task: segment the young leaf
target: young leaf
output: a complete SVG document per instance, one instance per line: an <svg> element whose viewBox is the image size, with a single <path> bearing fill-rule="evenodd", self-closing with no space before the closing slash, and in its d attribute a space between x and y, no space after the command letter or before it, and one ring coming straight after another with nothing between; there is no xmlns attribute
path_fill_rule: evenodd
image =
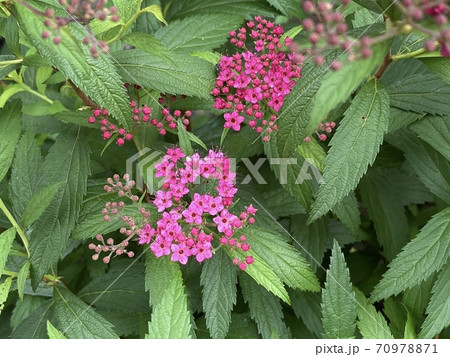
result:
<svg viewBox="0 0 450 357"><path fill-rule="evenodd" d="M167 49L172 50L178 53L191 53L197 51L202 51L215 49L221 45L227 40L230 29L236 28L242 23L244 16L237 13L233 15L223 16L223 14L212 13L207 15L196 15L171 22L168 26L162 27L155 33L155 37L159 39Z"/></svg>
<svg viewBox="0 0 450 357"><path fill-rule="evenodd" d="M177 272L172 279L171 279L160 303L154 307L151 322L149 322L149 332L146 338L153 339L190 339L192 327L190 321L191 317L187 307L187 296L186 296L181 273Z"/></svg>
<svg viewBox="0 0 450 357"><path fill-rule="evenodd" d="M54 287L55 315L62 333L70 339L113 339L118 337L112 330L113 326L93 309L65 288Z"/></svg>
<svg viewBox="0 0 450 357"><path fill-rule="evenodd" d="M65 246L71 232L77 220L83 196L86 191L86 182L90 171L89 154L89 147L81 129L75 130L70 129L58 136L55 144L51 148L43 166L44 178L45 183L61 182L62 186L50 205L36 223L31 234L30 244L32 269L35 286L51 266L58 261L59 257Z"/></svg>
<svg viewBox="0 0 450 357"><path fill-rule="evenodd" d="M375 79L371 79L358 93L346 113L330 143L331 147L324 162L325 168L323 176L324 183L319 188L316 199L312 207L310 221L313 221L326 213L345 197L356 187L360 179L375 159L388 127L389 119L389 98L384 86Z"/></svg>
<svg viewBox="0 0 450 357"><path fill-rule="evenodd" d="M24 296L24 292L25 286L30 270L30 263L31 262L27 261L20 270L18 275L17 278L17 288L19 297L23 302Z"/></svg>
<svg viewBox="0 0 450 357"><path fill-rule="evenodd" d="M257 284L255 281L245 274L241 274L239 278L243 296L245 300L249 305L251 317L256 321L259 333L261 334L263 338L270 338L273 331L277 333L279 337L285 335L287 329L283 319L282 307L278 298L269 292L263 287Z"/></svg>
<svg viewBox="0 0 450 357"><path fill-rule="evenodd" d="M328 271L327 269L325 286L322 292L322 309L323 337L328 339L332 338L337 339L354 338L355 334L355 324L357 313L355 295L352 290L352 286L350 279L349 271L346 265L344 256L337 242L334 240L333 250Z"/></svg>
<svg viewBox="0 0 450 357"><path fill-rule="evenodd" d="M62 42L56 46L50 41L43 39L41 35L47 29L42 19L25 6L17 2L16 7L20 26L33 46L37 48L41 55L50 61L52 65L57 68L79 88L101 107L107 108L111 115L115 117L123 127L128 127L127 121L132 116L127 97L123 88L123 84L110 58L100 51L98 59L92 58L89 47L81 44L82 39L90 34L80 24L73 24L70 29L66 28L61 31Z"/></svg>
<svg viewBox="0 0 450 357"><path fill-rule="evenodd" d="M288 304L290 304L290 299L286 290L281 280L275 273L271 267L260 257L254 252L251 253L254 259L254 263L253 263L246 268L245 272L256 281L256 282ZM241 252L237 250L231 252L228 248L226 251L231 260L237 257L241 259L245 259L245 255Z"/></svg>
<svg viewBox="0 0 450 357"><path fill-rule="evenodd" d="M326 118L330 110L346 100L361 83L366 78L371 75L381 62L387 50L387 43L385 42L374 46L373 51L373 55L368 59L351 62L338 71L334 72L330 72L325 76L317 93L313 108L310 116L311 119L307 127L307 135L311 133L317 128L318 124Z"/></svg>
<svg viewBox="0 0 450 357"><path fill-rule="evenodd" d="M389 265L388 271L384 274L382 279L373 291L371 301L378 301L382 299L398 293L417 284L426 279L434 272L438 270L444 265L448 258L450 253L450 206L435 215L425 226L412 241L408 243L393 261Z"/></svg>
<svg viewBox="0 0 450 357"><path fill-rule="evenodd" d="M34 194L31 198L27 205L23 214L22 221L22 227L28 227L36 221L48 207L57 193L62 187L61 183L56 183L44 187Z"/></svg>
<svg viewBox="0 0 450 357"><path fill-rule="evenodd" d="M213 86L215 77L214 66L206 61L186 55L172 53L169 59L164 59L138 49L115 52L113 55L116 61L117 69L121 76L123 81L136 84L154 89L164 93L183 94L209 99L210 97L210 91Z"/></svg>
<svg viewBox="0 0 450 357"><path fill-rule="evenodd" d="M1 283L0 284L0 316L4 308L4 305L8 297L10 289L12 284L13 279L12 277L8 277Z"/></svg>
<svg viewBox="0 0 450 357"><path fill-rule="evenodd" d="M357 302L357 312L358 318L357 325L359 330L361 334L364 339L392 339L394 338L391 333L387 323L385 319L381 313L376 310L374 306L370 304L362 292L356 288L354 288L355 295Z"/></svg>
<svg viewBox="0 0 450 357"><path fill-rule="evenodd" d="M450 162L450 116L443 117L439 116L427 116L427 117L411 125L409 128L419 136L423 140L439 152Z"/></svg>
<svg viewBox="0 0 450 357"><path fill-rule="evenodd" d="M47 332L50 339L67 339L59 330L55 328L49 320L47 320Z"/></svg>
<svg viewBox="0 0 450 357"><path fill-rule="evenodd" d="M424 64L432 71L449 84L450 84L450 64L448 60L448 59L441 57L437 57L433 58L424 58L420 59L423 64Z"/></svg>
<svg viewBox="0 0 450 357"><path fill-rule="evenodd" d="M206 316L207 326L213 338L224 338L227 334L231 318L231 313L233 306L236 302L236 267L232 264L231 260L221 248L211 259L205 261L201 275L201 284L203 288L202 294L203 296L203 306Z"/></svg>
<svg viewBox="0 0 450 357"><path fill-rule="evenodd" d="M149 250L146 254L145 285L145 290L149 292L150 300L150 305L154 307L160 304L171 280L179 273L179 265L172 262L169 258L165 256L158 258L151 252Z"/></svg>
<svg viewBox="0 0 450 357"><path fill-rule="evenodd" d="M432 290L432 297L426 310L427 316L421 327L421 330L419 334L419 338L426 339L432 338L439 333L450 324L450 263L447 263L440 272Z"/></svg>
<svg viewBox="0 0 450 357"><path fill-rule="evenodd" d="M21 102L17 100L11 101L0 111L0 183L8 171L12 162L16 145L19 139L21 128L20 117L21 119Z"/></svg>
<svg viewBox="0 0 450 357"><path fill-rule="evenodd" d="M5 267L10 250L13 242L16 235L16 229L12 227L12 228L9 229L5 231L0 234L0 277L3 273L3 271Z"/></svg>
<svg viewBox="0 0 450 357"><path fill-rule="evenodd" d="M279 276L282 281L292 288L310 291L319 291L320 287L316 276L308 265L306 261L294 247L286 242L284 239L268 230L255 226L246 228L244 233L250 246L252 251L259 255L265 262Z"/></svg>

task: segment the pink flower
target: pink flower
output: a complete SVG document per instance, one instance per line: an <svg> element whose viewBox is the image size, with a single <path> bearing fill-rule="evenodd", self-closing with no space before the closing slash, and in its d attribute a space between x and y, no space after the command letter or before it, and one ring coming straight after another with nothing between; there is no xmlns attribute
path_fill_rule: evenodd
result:
<svg viewBox="0 0 450 357"><path fill-rule="evenodd" d="M178 244L172 244L171 247L172 252L171 259L171 260L175 262L177 261L184 265L188 263L188 258L190 255L189 249L185 244L181 244L177 245Z"/></svg>
<svg viewBox="0 0 450 357"><path fill-rule="evenodd" d="M170 253L170 249L171 241L163 239L163 238L159 236L155 240L150 246L150 248L155 255L156 257L160 257L164 255L169 255Z"/></svg>
<svg viewBox="0 0 450 357"><path fill-rule="evenodd" d="M156 232L154 228L153 228L148 224L146 224L141 234L140 235L139 243L140 245L145 244L149 244L151 240L151 239L155 234Z"/></svg>
<svg viewBox="0 0 450 357"><path fill-rule="evenodd" d="M154 201L153 200L154 205L158 208L158 212L161 212L170 207L174 204L171 200L172 195L171 192L165 192L161 190L156 193L156 197Z"/></svg>

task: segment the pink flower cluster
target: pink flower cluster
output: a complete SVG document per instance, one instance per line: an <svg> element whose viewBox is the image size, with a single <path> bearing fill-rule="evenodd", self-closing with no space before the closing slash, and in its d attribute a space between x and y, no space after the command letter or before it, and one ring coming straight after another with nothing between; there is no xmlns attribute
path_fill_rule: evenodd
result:
<svg viewBox="0 0 450 357"><path fill-rule="evenodd" d="M243 49L244 53L237 53L230 57L222 56L219 64L220 68L215 85L211 93L216 98L214 106L217 109L231 110L224 115L225 122L224 127L239 131L245 119L243 115L250 116L249 125L259 133L265 133L263 140L268 141L271 132L277 130L276 120L285 98L290 92L295 83L295 79L300 77L300 69L292 60L292 55L287 56L281 50L283 45L280 40L283 33L283 28L258 16L255 21L251 21L237 31L230 31L231 41L238 49ZM248 36L252 39L254 46L254 51L246 48L245 42ZM287 37L284 45L289 45L293 40ZM264 115L268 106L272 115Z"/></svg>
<svg viewBox="0 0 450 357"><path fill-rule="evenodd" d="M162 218L157 221L156 228L147 223L140 235L139 244L149 244L156 257L170 254L171 260L185 264L192 255L199 263L212 257L214 249L212 243L213 237L217 237L221 245L228 245L232 250L237 249L247 252L250 248L244 234L237 238L233 238L238 230L247 225L255 222L253 215L257 212L251 205L237 216L229 210L237 190L234 184L235 174L230 171L230 160L221 152L210 151L206 157L202 158L197 153L188 157L178 148L170 148L160 163L156 165L156 177L163 178L163 185L161 190L157 191L153 203L162 214ZM250 255L243 260L237 258L232 261L243 270L254 261ZM203 193L195 192L196 188L204 187L211 183L215 186L213 192Z"/></svg>
<svg viewBox="0 0 450 357"><path fill-rule="evenodd" d="M177 126L177 119L180 118L185 126L189 125L189 119L191 115L191 111L186 111L183 113L179 110L175 110L172 115L167 107L162 109L162 120L155 117L151 118L152 112L152 108L146 105L139 107L135 101L130 101L130 106L133 112L133 118L134 126L144 125L148 123L153 126L156 127L161 135L166 135L166 129L175 129ZM133 137L132 134L125 129L111 123L108 119L108 109L94 109L91 116L88 119L88 123L93 124L100 120L102 135L103 139L108 140L115 135L117 135L116 144L120 146L124 145L126 141L131 141Z"/></svg>
<svg viewBox="0 0 450 357"><path fill-rule="evenodd" d="M315 133L320 141L325 141L327 138L327 134L331 133L334 128L335 128L336 124L333 120L332 122L330 122L320 123ZM308 143L312 139L308 136L303 140Z"/></svg>

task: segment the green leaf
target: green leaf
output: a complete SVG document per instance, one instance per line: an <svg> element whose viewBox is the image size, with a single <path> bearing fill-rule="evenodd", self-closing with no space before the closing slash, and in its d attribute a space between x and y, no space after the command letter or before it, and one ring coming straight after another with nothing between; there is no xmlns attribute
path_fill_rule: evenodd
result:
<svg viewBox="0 0 450 357"><path fill-rule="evenodd" d="M247 240L251 247L251 253L255 252L258 255L264 260L267 265L271 267L276 274L285 283L292 288L310 291L320 291L320 286L318 280L306 261L294 247L286 242L283 238L263 228L253 226L248 228L243 232Z"/></svg>
<svg viewBox="0 0 450 357"><path fill-rule="evenodd" d="M360 230L359 227L361 223L360 211L359 210L359 205L354 192L351 192L339 202L332 208L333 213L336 214L337 218L344 224L355 237L359 235Z"/></svg>
<svg viewBox="0 0 450 357"><path fill-rule="evenodd" d="M358 318L357 325L359 330L361 334L364 339L392 339L394 338L391 333L387 323L385 319L381 313L376 310L374 306L370 304L362 292L354 287L355 296L357 301L357 314Z"/></svg>
<svg viewBox="0 0 450 357"><path fill-rule="evenodd" d="M378 170L371 170L360 182L360 190L362 198L370 217L374 222L377 239L383 247L386 258L390 261L397 256L397 255L409 240L409 230L408 220L405 211L404 204L397 194L397 190L390 184L393 179L386 171Z"/></svg>
<svg viewBox="0 0 450 357"><path fill-rule="evenodd" d="M389 142L398 147L403 151L408 162L420 179L430 191L448 203L450 203L450 162L443 156L429 145L418 138L408 130L404 129L396 133Z"/></svg>
<svg viewBox="0 0 450 357"><path fill-rule="evenodd" d="M446 58L439 57L435 58L424 58L420 59L422 63L426 65L429 69L449 84L450 84L450 61Z"/></svg>
<svg viewBox="0 0 450 357"><path fill-rule="evenodd" d="M286 326L284 323L283 318L282 307L278 298L261 286L256 283L255 281L245 274L241 274L239 280L243 295L245 300L249 305L251 317L254 319L257 324L259 333L266 339L271 337L272 332L276 332L279 336L283 336L286 332Z"/></svg>
<svg viewBox="0 0 450 357"><path fill-rule="evenodd" d="M50 339L67 339L59 330L55 328L49 320L47 320L47 332Z"/></svg>
<svg viewBox="0 0 450 357"><path fill-rule="evenodd" d="M210 99L210 91L213 86L215 78L214 66L206 61L186 55L182 55L173 53L169 59L163 59L157 56L150 54L138 49L114 52L113 55L116 61L117 69L121 76L123 81L136 84L154 89L165 93L190 95Z"/></svg>
<svg viewBox="0 0 450 357"><path fill-rule="evenodd" d="M398 293L417 284L426 279L434 272L440 269L446 262L450 254L450 207L448 207L434 216L421 230L419 234L410 242L408 243L393 261L389 264L389 268L379 283L375 288L372 294L371 301L377 301Z"/></svg>
<svg viewBox="0 0 450 357"><path fill-rule="evenodd" d="M273 7L272 7L264 1L256 0L217 0L213 1L195 0L181 0L176 2L178 6L171 6L169 9L169 13L165 18L176 19L201 14L215 14L234 15L239 14L243 16L253 15L268 16L273 17L276 12Z"/></svg>
<svg viewBox="0 0 450 357"><path fill-rule="evenodd" d="M326 213L345 197L356 187L360 179L375 159L388 127L389 119L389 97L383 85L373 78L358 93L346 113L330 143L331 147L324 162L325 168L323 176L324 183L319 188L316 199L312 207L310 222L313 221Z"/></svg>
<svg viewBox="0 0 450 357"><path fill-rule="evenodd" d="M35 287L50 267L58 261L60 255L65 247L70 234L77 220L83 197L86 191L87 178L90 172L89 149L84 135L81 129L75 130L70 129L59 135L55 143L50 150L43 166L44 180L47 183L61 182L62 187L55 196L50 205L35 224L30 240L31 262Z"/></svg>
<svg viewBox="0 0 450 357"><path fill-rule="evenodd" d="M427 316L421 327L421 330L419 334L419 338L426 339L432 338L439 333L450 324L450 263L447 263L440 272L436 281L432 289L432 296L426 311Z"/></svg>
<svg viewBox="0 0 450 357"><path fill-rule="evenodd" d="M328 238L328 217L324 217L316 221L309 225L306 224L308 216L306 215L295 215L291 217L291 229L292 235L296 243L293 243L303 249L299 250L306 259L314 271L320 266L326 249L326 245Z"/></svg>
<svg viewBox="0 0 450 357"><path fill-rule="evenodd" d="M143 13L149 13L153 14L156 18L158 20L166 25L167 25L167 23L164 18L163 14L161 10L161 7L157 5L151 5L147 7L146 7L140 11Z"/></svg>
<svg viewBox="0 0 450 357"><path fill-rule="evenodd" d="M450 111L450 86L433 73L417 73L397 81L388 85L390 100L391 105L401 109L418 113L426 113L443 115L447 115Z"/></svg>
<svg viewBox="0 0 450 357"><path fill-rule="evenodd" d="M205 262L201 274L201 284L203 288L202 292L203 298L203 306L206 316L207 326L213 338L224 338L227 334L231 318L231 313L233 306L236 302L236 268L232 263L230 259L222 249L221 249L210 259Z"/></svg>
<svg viewBox="0 0 450 357"><path fill-rule="evenodd" d="M423 140L439 152L450 162L450 116L443 117L437 116L428 116L423 119L411 125L409 128L419 136Z"/></svg>
<svg viewBox="0 0 450 357"><path fill-rule="evenodd" d="M16 229L12 227L5 231L0 234L0 277L3 273L3 271L6 265L6 264L11 247L16 235Z"/></svg>
<svg viewBox="0 0 450 357"><path fill-rule="evenodd" d="M155 37L159 39L167 49L180 53L191 53L197 51L202 51L215 49L224 43L228 37L229 30L237 28L242 22L245 16L237 14L226 16L222 14L213 13L205 15L196 15L171 22L168 26L162 27L155 33Z"/></svg>
<svg viewBox="0 0 450 357"><path fill-rule="evenodd" d="M169 257L165 256L158 258L151 251L147 251L146 256L145 283L145 290L149 292L150 300L150 305L155 306L159 305L163 298L164 294L168 288L169 284L178 273L180 270L179 265L171 261Z"/></svg>
<svg viewBox="0 0 450 357"><path fill-rule="evenodd" d="M298 145L302 143L307 135L307 128L312 108L320 86L321 80L326 70L318 66L309 65L302 69L302 76L293 88L290 94L286 99L281 110L277 123L278 129L275 133L277 140L277 146L280 157L291 157L291 155L296 149Z"/></svg>
<svg viewBox="0 0 450 357"><path fill-rule="evenodd" d="M255 280L256 282L288 304L290 304L290 299L286 290L281 280L268 264L260 257L254 252L251 253L254 259L254 263L253 263L246 268L245 272ZM234 250L232 253L228 248L226 251L230 258L233 259L237 257L242 260L246 259L242 251Z"/></svg>
<svg viewBox="0 0 450 357"><path fill-rule="evenodd" d="M402 110L391 106L390 111L390 116L388 133L392 133L401 128L406 127L424 117L426 115L413 112Z"/></svg>
<svg viewBox="0 0 450 357"><path fill-rule="evenodd" d="M17 288L19 297L23 302L24 296L24 292L25 286L30 270L30 263L31 262L27 261L20 270L18 275L17 278Z"/></svg>
<svg viewBox="0 0 450 357"><path fill-rule="evenodd" d="M11 97L20 92L24 91L24 86L21 84L11 84L6 87L6 89L1 93L0 98L0 108L4 108L5 104L9 101Z"/></svg>
<svg viewBox="0 0 450 357"><path fill-rule="evenodd" d="M285 15L289 17L291 17L302 18L304 15L302 10L297 0L268 0L269 3L274 7L279 10Z"/></svg>
<svg viewBox="0 0 450 357"><path fill-rule="evenodd" d="M346 339L355 337L355 324L357 313L355 295L352 290L352 286L350 279L349 271L346 265L344 256L337 242L338 241L334 241L333 250L328 271L327 269L325 286L322 292L322 308L323 338Z"/></svg>
<svg viewBox="0 0 450 357"><path fill-rule="evenodd" d="M221 56L220 54L216 52L206 51L196 51L198 52L193 52L192 51L191 56L200 58L214 65L216 65L220 60ZM223 143L223 141L220 142Z"/></svg>
<svg viewBox="0 0 450 357"><path fill-rule="evenodd" d="M12 63L14 64L4 65L0 65L0 79L1 79L7 76L13 71L17 69L20 65L21 64L16 64ZM0 62L7 61L15 60L18 59L14 56L10 55L0 55Z"/></svg>
<svg viewBox="0 0 450 357"><path fill-rule="evenodd" d="M407 310L407 320L405 325L405 329L403 339L416 339L417 337L415 330L414 321L413 315L411 314L409 310Z"/></svg>
<svg viewBox="0 0 450 357"><path fill-rule="evenodd" d="M0 316L4 308L4 305L8 297L10 289L12 284L13 279L12 277L8 277L1 283L0 284Z"/></svg>
<svg viewBox="0 0 450 357"><path fill-rule="evenodd" d="M90 305L101 309L113 311L133 313L145 312L149 312L148 296L144 287L144 278L142 274L143 264L139 263L135 260L131 261L126 259L119 264L113 269L110 269L106 274L102 274L91 281L79 291L78 297Z"/></svg>
<svg viewBox="0 0 450 357"><path fill-rule="evenodd" d="M53 300L49 300L36 309L24 319L14 331L11 336L11 338L18 339L43 339L48 338L46 322L53 319L54 302Z"/></svg>
<svg viewBox="0 0 450 357"><path fill-rule="evenodd" d="M55 315L62 333L70 339L113 339L118 337L112 330L113 326L93 309L65 288L54 287Z"/></svg>
<svg viewBox="0 0 450 357"><path fill-rule="evenodd" d="M137 0L113 0L112 2L117 9L117 13L119 17L119 19L125 23L129 21L136 12L138 10L137 6L140 2Z"/></svg>
<svg viewBox="0 0 450 357"><path fill-rule="evenodd" d="M97 59L92 58L89 47L82 44L82 39L89 35L83 26L74 23L70 28L64 28L61 32L62 42L56 46L50 41L42 39L41 34L47 29L40 17L34 14L26 7L18 3L16 7L20 26L34 47L57 68L79 88L101 107L108 109L109 113L117 119L121 125L127 128L129 119L132 115L128 99L123 88L123 85L111 59L106 54L100 53Z"/></svg>
<svg viewBox="0 0 450 357"><path fill-rule="evenodd" d="M307 134L311 133L317 128L318 124L324 120L329 112L339 104L345 101L362 82L364 79L371 75L381 62L386 52L388 43L384 42L373 47L373 55L367 59L347 63L343 68L335 72L330 72L324 77L318 90L312 111L310 115L311 119L307 127Z"/></svg>
<svg viewBox="0 0 450 357"><path fill-rule="evenodd" d="M19 57L20 57L19 38L19 29L17 23L17 22L14 16L10 16L6 19L5 28L5 32L4 36L7 44L12 53Z"/></svg>
<svg viewBox="0 0 450 357"><path fill-rule="evenodd" d="M20 120L21 116L21 101L11 101L0 111L0 183L8 171L12 162L16 145L19 139L21 128L21 124Z"/></svg>
<svg viewBox="0 0 450 357"><path fill-rule="evenodd" d="M162 44L160 40L155 37L154 35L134 32L123 37L122 41L152 55L160 57L161 59L172 63L171 60L172 53Z"/></svg>
<svg viewBox="0 0 450 357"><path fill-rule="evenodd" d="M25 209L23 214L22 221L22 227L28 227L36 221L48 207L57 193L62 187L62 183L56 183L44 187L37 192L32 196Z"/></svg>
<svg viewBox="0 0 450 357"><path fill-rule="evenodd" d="M298 290L290 291L290 294L292 302L292 308L296 316L302 320L308 330L313 333L315 337L320 338L322 334L322 324L321 317L322 319L321 306L321 294L317 293L305 292Z"/></svg>
<svg viewBox="0 0 450 357"><path fill-rule="evenodd" d="M190 339L192 327L190 321L191 317L187 307L187 296L186 296L181 273L177 272L172 279L171 279L160 303L154 307L151 320L149 323L149 332L146 338L153 339Z"/></svg>
<svg viewBox="0 0 450 357"><path fill-rule="evenodd" d="M184 128L184 124L182 123L181 119L178 119L177 124L178 122L178 133L180 142L180 146L183 152L187 154L189 156L193 154L194 152L191 143L195 143L202 147L203 149L208 150L206 146L201 140L201 139L194 134L188 131Z"/></svg>

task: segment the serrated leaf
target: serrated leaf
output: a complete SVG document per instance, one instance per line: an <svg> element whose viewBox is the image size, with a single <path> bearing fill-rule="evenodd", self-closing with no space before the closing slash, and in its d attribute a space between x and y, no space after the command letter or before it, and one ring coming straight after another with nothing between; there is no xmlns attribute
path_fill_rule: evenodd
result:
<svg viewBox="0 0 450 357"><path fill-rule="evenodd" d="M44 187L38 191L33 195L25 208L22 219L22 227L28 227L36 221L48 207L57 193L62 187L62 183L56 183Z"/></svg>
<svg viewBox="0 0 450 357"><path fill-rule="evenodd" d="M0 234L0 277L3 273L3 271L6 265L6 264L11 247L16 235L16 229L12 227L5 231Z"/></svg>
<svg viewBox="0 0 450 357"><path fill-rule="evenodd" d="M5 31L4 36L7 44L12 53L16 55L16 56L20 56L19 39L19 31L18 27L17 22L14 16L9 16L6 20L5 27Z"/></svg>
<svg viewBox="0 0 450 357"><path fill-rule="evenodd" d="M112 53L116 61L117 69L123 80L129 83L138 84L142 86L151 88L159 91L165 93L190 95L208 99L210 96L209 92L213 86L215 78L214 66L206 61L186 55L177 54L173 53L169 59L163 59L157 56L149 54L139 49L134 49Z"/></svg>
<svg viewBox="0 0 450 357"><path fill-rule="evenodd" d="M231 318L231 313L233 306L236 302L236 281L237 279L236 268L232 263L230 259L223 250L219 250L213 257L205 262L201 274L201 284L203 288L202 292L203 300L203 306L206 316L207 326L213 338L223 338L227 335Z"/></svg>
<svg viewBox="0 0 450 357"><path fill-rule="evenodd" d="M429 339L440 333L445 328L450 324L450 263L447 263L440 272L436 281L432 289L432 296L426 311L427 316L421 327L421 330L418 337L424 339Z"/></svg>
<svg viewBox="0 0 450 357"><path fill-rule="evenodd" d="M30 271L30 263L31 262L27 261L22 268L21 268L17 277L17 288L19 297L23 302L24 296L25 285Z"/></svg>
<svg viewBox="0 0 450 357"><path fill-rule="evenodd" d="M178 271L170 281L160 303L156 305L152 314L151 322L149 322L149 332L146 338L153 339L190 339L192 327L190 321L191 317L187 309L187 296L186 296L181 273Z"/></svg>
<svg viewBox="0 0 450 357"><path fill-rule="evenodd" d="M399 80L388 85L390 100L391 105L401 109L418 113L426 113L443 115L447 115L450 111L450 86L433 73L418 73Z"/></svg>
<svg viewBox="0 0 450 357"><path fill-rule="evenodd" d="M260 257L254 252L251 253L254 259L254 263L253 263L246 268L245 272L256 281L256 282L288 304L290 304L290 299L286 290L281 280L275 273L269 265ZM236 250L232 252L228 249L226 251L230 258L233 259L237 257L242 260L246 259L245 256L242 252Z"/></svg>
<svg viewBox="0 0 450 357"><path fill-rule="evenodd" d="M440 117L442 116L427 116L421 120L411 125L409 128L419 136L423 140L439 152L450 162L450 116Z"/></svg>
<svg viewBox="0 0 450 357"><path fill-rule="evenodd" d="M177 6L171 6L169 9L169 14L165 17L173 19L183 18L199 14L221 14L232 15L239 14L243 16L253 15L268 16L273 16L277 13L274 8L265 2L258 0L217 0L213 1L195 0L182 0L177 2Z"/></svg>
<svg viewBox="0 0 450 357"><path fill-rule="evenodd" d="M47 320L47 333L50 339L67 339L59 330L55 328L49 320Z"/></svg>
<svg viewBox="0 0 450 357"><path fill-rule="evenodd" d="M450 61L446 58L439 57L435 58L424 58L420 59L423 64L424 64L432 71L449 84L450 84Z"/></svg>
<svg viewBox="0 0 450 357"><path fill-rule="evenodd" d="M143 264L133 261L124 260L122 265L118 269L110 270L107 273L95 278L79 291L78 297L90 305L106 310L133 313L149 311L148 296L145 291L144 284L144 277L142 276Z"/></svg>
<svg viewBox="0 0 450 357"><path fill-rule="evenodd" d="M152 5L151 5L142 9L141 12L144 13L149 13L153 14L156 18L158 20L163 23L167 25L167 23L165 20L160 6L154 4Z"/></svg>
<svg viewBox="0 0 450 357"><path fill-rule="evenodd" d="M220 54L216 52L206 51L197 51L191 53L191 56L200 58L214 65L216 65L220 60L221 56ZM221 143L223 143L223 140L221 140Z"/></svg>
<svg viewBox="0 0 450 357"><path fill-rule="evenodd" d="M407 129L403 129L394 136L389 139L392 144L399 147L405 154L406 159L420 179L431 192L450 204L450 162L443 156L429 145L418 138Z"/></svg>
<svg viewBox="0 0 450 357"><path fill-rule="evenodd" d="M50 41L42 39L41 34L47 29L41 18L34 14L25 6L18 3L16 7L20 26L34 47L57 68L78 87L82 90L95 102L100 106L108 109L109 113L117 119L121 125L127 128L129 119L132 115L128 100L119 76L110 58L100 51L98 59L92 58L89 46L81 45L81 40L90 34L79 24L75 24L61 31L62 42L56 46Z"/></svg>
<svg viewBox="0 0 450 357"><path fill-rule="evenodd" d="M388 133L392 133L401 128L406 127L424 117L427 114L422 114L406 111L394 107L390 107L390 116Z"/></svg>
<svg viewBox="0 0 450 357"><path fill-rule="evenodd" d="M334 72L329 72L324 78L314 100L314 105L310 116L311 118L308 124L306 134L310 134L317 128L318 124L326 118L330 110L346 100L351 94L361 83L364 79L371 75L381 62L387 49L387 42L373 46L373 55L367 59L347 63L341 70Z"/></svg>
<svg viewBox="0 0 450 357"><path fill-rule="evenodd" d="M164 60L170 62L172 54L161 42L161 41L151 34L147 34L143 33L133 32L123 37L122 41L139 49L148 53L159 57Z"/></svg>
<svg viewBox="0 0 450 357"><path fill-rule="evenodd" d="M374 306L370 304L362 292L354 287L355 296L357 301L357 314L358 318L357 325L359 330L361 334L364 339L392 339L394 338L391 333L387 323L385 319L381 313L376 310Z"/></svg>
<svg viewBox="0 0 450 357"><path fill-rule="evenodd" d="M271 337L273 330L280 336L283 336L286 332L286 326L284 323L282 309L279 299L258 284L246 274L241 274L239 278L240 284L245 301L248 303L251 316L257 324L259 333L266 339Z"/></svg>
<svg viewBox="0 0 450 357"><path fill-rule="evenodd" d="M289 17L294 17L298 18L304 16L304 14L297 0L268 0L269 3L277 9L279 10L285 15Z"/></svg>
<svg viewBox="0 0 450 357"><path fill-rule="evenodd" d="M10 73L16 69L18 66L19 68L19 64L10 64L8 65L0 65L0 79L5 77ZM15 60L16 58L15 56L9 55L0 55L0 62L7 61Z"/></svg>
<svg viewBox="0 0 450 357"><path fill-rule="evenodd" d="M290 293L292 304L292 308L296 316L302 320L308 330L312 333L318 338L322 336L322 324L321 317L322 319L321 306L321 294L317 293L305 292L298 290L290 291Z"/></svg>
<svg viewBox="0 0 450 357"><path fill-rule="evenodd" d="M276 274L284 283L293 288L310 291L319 291L320 288L318 280L306 261L294 247L286 242L283 238L263 228L254 226L246 228L243 233L247 238L247 240L251 247L251 253L255 252L264 260L267 265L271 267Z"/></svg>
<svg viewBox="0 0 450 357"><path fill-rule="evenodd" d="M16 145L19 139L21 128L21 101L11 101L0 111L0 183L7 173L12 162Z"/></svg>
<svg viewBox="0 0 450 357"><path fill-rule="evenodd" d="M161 302L171 280L177 275L180 270L179 265L171 261L169 257L165 256L158 258L150 251L147 251L146 256L145 281L145 290L149 292L150 300L150 305L157 306Z"/></svg>
<svg viewBox="0 0 450 357"><path fill-rule="evenodd" d="M191 53L197 51L202 51L215 49L221 45L227 40L229 31L237 27L242 23L244 16L237 13L226 17L221 14L216 14L213 13L205 15L195 15L171 22L168 26L162 27L155 33L155 37L159 39L167 49L180 53Z"/></svg>
<svg viewBox="0 0 450 357"><path fill-rule="evenodd" d="M43 339L48 338L46 322L53 319L54 300L49 300L36 309L15 328L10 338L19 339Z"/></svg>
<svg viewBox="0 0 450 357"><path fill-rule="evenodd" d="M409 240L409 226L403 203L399 198L396 191L390 184L392 179L385 171L377 170L371 170L360 182L360 190L362 198L370 217L374 221L377 240L383 246L385 255L388 261L392 261Z"/></svg>
<svg viewBox="0 0 450 357"><path fill-rule="evenodd" d="M119 337L112 330L113 326L93 309L65 288L54 287L55 315L62 333L70 339L114 339Z"/></svg>
<svg viewBox="0 0 450 357"><path fill-rule="evenodd" d="M325 286L322 292L322 308L323 338L346 339L355 337L356 318L357 314L355 297L350 280L349 270L346 265L344 256L337 242L334 242L329 270L327 269Z"/></svg>
<svg viewBox="0 0 450 357"><path fill-rule="evenodd" d="M426 279L434 272L440 269L446 262L450 254L450 207L448 207L432 217L430 221L422 228L420 232L412 241L407 244L393 261L389 264L389 268L379 283L375 288L372 294L371 301L377 301L398 293L417 284Z"/></svg>
<svg viewBox="0 0 450 357"><path fill-rule="evenodd" d="M369 166L374 162L385 133L387 132L389 120L389 97L383 85L373 78L358 93L346 113L330 143L331 147L324 162L325 168L323 175L324 182L319 188L316 199L312 207L310 221L313 221L326 213L331 209L354 189Z"/></svg>
<svg viewBox="0 0 450 357"><path fill-rule="evenodd" d="M8 277L1 283L0 284L0 316L3 311L4 307L4 305L8 297L10 289L12 284L13 279L12 277Z"/></svg>
<svg viewBox="0 0 450 357"><path fill-rule="evenodd" d="M90 172L89 149L84 135L81 129L76 130L68 129L66 132L59 134L55 144L51 148L43 166L44 177L43 181L47 183L62 182L62 187L58 192L50 205L36 223L31 234L30 241L31 261L34 287L51 266L58 261L60 255L65 247L70 234L77 220L83 197L86 191L87 178Z"/></svg>

